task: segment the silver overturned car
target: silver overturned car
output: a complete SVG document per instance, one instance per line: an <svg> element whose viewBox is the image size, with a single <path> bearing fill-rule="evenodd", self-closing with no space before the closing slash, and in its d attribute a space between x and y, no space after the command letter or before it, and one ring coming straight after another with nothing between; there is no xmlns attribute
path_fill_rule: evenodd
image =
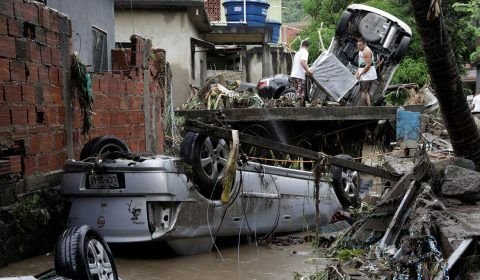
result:
<svg viewBox="0 0 480 280"><path fill-rule="evenodd" d="M301 171L247 162L237 164L235 180L227 203L221 203L220 198L222 188L219 182L227 163L228 147L227 142L190 132L184 138L182 149L182 158L163 156L139 156L129 153L125 144L115 137L101 137L93 139L83 148L81 161L69 160L65 163L62 185L62 192L70 203L68 225L88 225L100 232L108 243L125 243L155 241L165 241L179 255L192 254L211 250L216 237L246 235L266 236L275 232L294 232L312 228L315 224L314 179L311 172ZM336 168L334 175L335 187L327 180L320 182L320 223L324 225L329 223L333 215L342 208L339 198L343 201L353 201L358 195L358 173Z"/></svg>

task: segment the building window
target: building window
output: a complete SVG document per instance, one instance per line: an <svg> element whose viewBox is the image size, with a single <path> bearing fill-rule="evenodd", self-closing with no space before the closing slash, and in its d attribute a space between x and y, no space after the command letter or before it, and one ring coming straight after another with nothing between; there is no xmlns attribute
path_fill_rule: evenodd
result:
<svg viewBox="0 0 480 280"><path fill-rule="evenodd" d="M92 65L95 72L107 71L108 69L107 43L107 33L95 27L92 27L93 43L93 61Z"/></svg>

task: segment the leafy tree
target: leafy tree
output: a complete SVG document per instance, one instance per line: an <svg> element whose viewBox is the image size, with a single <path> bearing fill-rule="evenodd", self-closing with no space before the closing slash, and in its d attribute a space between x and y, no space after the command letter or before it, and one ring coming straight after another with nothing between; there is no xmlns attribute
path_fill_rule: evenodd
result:
<svg viewBox="0 0 480 280"><path fill-rule="evenodd" d="M480 0L472 0L467 3L462 3L458 2L453 4L453 7L455 11L469 14L471 19L470 24L475 33L475 38L480 38ZM476 46L476 50L470 55L470 62L480 62L480 46Z"/></svg>
<svg viewBox="0 0 480 280"><path fill-rule="evenodd" d="M302 21L307 15L304 10L303 7L302 0L290 0L286 1L283 1L282 18L284 23L297 22Z"/></svg>

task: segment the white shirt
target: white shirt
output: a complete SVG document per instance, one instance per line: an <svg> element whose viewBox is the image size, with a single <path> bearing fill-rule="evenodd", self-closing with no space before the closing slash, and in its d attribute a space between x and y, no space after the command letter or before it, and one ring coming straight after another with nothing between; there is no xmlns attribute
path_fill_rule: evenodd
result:
<svg viewBox="0 0 480 280"><path fill-rule="evenodd" d="M478 94L474 96L472 103L474 106L474 108L472 112L480 112L480 94L479 96Z"/></svg>
<svg viewBox="0 0 480 280"><path fill-rule="evenodd" d="M295 54L292 66L292 71L290 76L294 78L305 79L305 70L301 64L302 59L306 62L308 61L308 56L309 56L308 52L306 48L302 48Z"/></svg>
<svg viewBox="0 0 480 280"><path fill-rule="evenodd" d="M363 81L375 80L377 79L377 75L375 67L373 64L373 52L372 54L372 60L371 65L368 71L365 73L362 72L364 71L364 67L359 68L359 73L363 73L360 77L360 80ZM363 55L363 51L359 51L359 65L365 64L365 61Z"/></svg>

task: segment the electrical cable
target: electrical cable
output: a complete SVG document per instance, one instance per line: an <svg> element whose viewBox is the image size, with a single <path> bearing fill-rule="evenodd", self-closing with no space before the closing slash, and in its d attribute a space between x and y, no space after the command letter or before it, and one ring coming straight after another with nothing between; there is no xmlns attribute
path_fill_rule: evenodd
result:
<svg viewBox="0 0 480 280"><path fill-rule="evenodd" d="M217 245L211 229L209 218L209 211L210 203L208 203L207 206L207 211L206 215L207 221L207 226L209 230L210 236L212 240L214 246L220 257L223 263L224 259L223 256L220 251ZM213 194L217 185L219 178L217 178L217 181L216 179L210 198L210 202L213 197ZM215 236L216 238L216 233ZM212 222L213 224L213 221Z"/></svg>

